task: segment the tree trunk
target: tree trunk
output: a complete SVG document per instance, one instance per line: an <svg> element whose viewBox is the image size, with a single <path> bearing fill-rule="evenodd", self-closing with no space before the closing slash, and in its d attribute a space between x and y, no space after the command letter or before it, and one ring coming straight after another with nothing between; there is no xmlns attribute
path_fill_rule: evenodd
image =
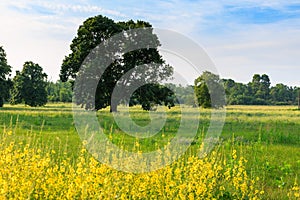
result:
<svg viewBox="0 0 300 200"><path fill-rule="evenodd" d="M110 112L117 112L117 104L112 102L110 106Z"/></svg>
<svg viewBox="0 0 300 200"><path fill-rule="evenodd" d="M0 98L0 107L3 107L4 103L4 100L1 96Z"/></svg>

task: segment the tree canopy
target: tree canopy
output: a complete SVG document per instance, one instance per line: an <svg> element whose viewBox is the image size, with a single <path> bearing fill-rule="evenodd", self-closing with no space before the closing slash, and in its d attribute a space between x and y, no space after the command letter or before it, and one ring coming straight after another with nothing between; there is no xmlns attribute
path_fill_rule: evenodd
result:
<svg viewBox="0 0 300 200"><path fill-rule="evenodd" d="M47 101L47 93L46 89L47 83L47 76L43 71L42 67L30 61L24 63L23 68L21 72L17 71L15 76L13 80L13 87L11 91L11 98L10 100L11 104L16 104L24 102L25 104L33 107L46 105Z"/></svg>
<svg viewBox="0 0 300 200"><path fill-rule="evenodd" d="M136 92L134 97L140 101L150 101L149 98L136 97L140 94L143 95L149 93L153 88L152 84L159 83L159 81L165 80L172 76L173 70L171 66L165 63L157 49L160 45L158 38L151 30L146 38L138 33L124 33L124 31L139 28L147 28L151 29L151 23L140 21L135 22L131 20L127 22L115 22L109 18L99 15L88 19L78 28L77 35L73 40L71 46L71 52L64 60L61 68L60 77L62 81L78 78L78 71L84 62L88 62L87 57L100 43L105 45L104 41L116 34L123 34L122 37L126 39L125 46L131 43L143 45L150 38L152 48L144 48L135 50L122 54L119 45L124 45L124 41L122 44L117 44L112 55L106 52L102 54L104 60L114 57L114 61L106 68L99 81L96 89L95 102L89 102L88 98L93 94L88 94L86 90L78 88L74 93L77 98L75 103L83 105L88 109L96 109L96 110L110 106L111 111L117 111L117 104L112 98L112 94L114 89L117 84L123 84L125 89L121 91L126 94L126 89L133 85L135 81L140 81L140 83L152 83L144 85L143 90L147 88L149 92L145 93ZM129 80L120 81L121 77L135 67L145 65L139 70L135 70ZM156 96L152 96L151 102L160 102L162 98L167 101L168 97L163 98ZM91 80L98 78L96 73L91 73L88 78ZM156 90L159 94L172 95L170 92L158 91ZM82 83L86 88L89 81L85 80ZM142 104L149 104L149 102L139 102ZM155 65L146 65L145 64L157 63ZM148 106L143 106L144 110ZM117 102L122 99L116 99ZM84 66L87 67L89 63Z"/></svg>
<svg viewBox="0 0 300 200"><path fill-rule="evenodd" d="M204 71L201 76L198 77L194 82L194 91L196 96L197 104L202 107L205 108L212 108L210 107L216 108L220 108L224 106L225 106L225 95L224 90L225 92L223 85L219 76L208 71Z"/></svg>
<svg viewBox="0 0 300 200"><path fill-rule="evenodd" d="M144 110L150 110L152 109L154 105L162 105L167 106L170 108L176 105L174 104L178 102L173 91L167 87L159 84L148 84L139 88L135 91L130 99L129 105L131 106L140 104Z"/></svg>

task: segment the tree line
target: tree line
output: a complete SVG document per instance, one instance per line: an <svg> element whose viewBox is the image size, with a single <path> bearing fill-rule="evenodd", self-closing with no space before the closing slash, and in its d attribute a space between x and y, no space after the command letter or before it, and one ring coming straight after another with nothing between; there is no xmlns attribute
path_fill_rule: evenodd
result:
<svg viewBox="0 0 300 200"><path fill-rule="evenodd" d="M158 83L171 79L173 75L173 69L162 57L157 49L161 44L157 37L153 32L152 26L149 22L139 21L116 22L102 15L86 19L79 27L70 47L71 53L65 57L62 63L60 73L60 80L54 83L47 80L47 75L39 64L30 61L25 62L21 71L17 71L15 77L11 78L12 67L7 63L5 50L0 45L0 108L5 101L15 104L23 103L30 106L42 106L49 102L71 102L75 94L74 102L88 109L98 110L109 106L112 112L117 111L118 103L124 103L130 105L141 105L144 110L151 110L154 105L164 105L170 108L177 104L197 105L205 108L214 107L222 107L226 105L292 105L297 104L297 93L299 88L285 85L280 83L272 87L268 74L255 74L249 84L238 83L231 79L222 79L217 75L206 71L194 81L194 85L187 86L168 84L163 85ZM97 64L114 58L109 65L102 69L96 69L104 72L101 77L96 73L91 72L89 68L93 63L86 63L87 58L91 53L96 55L95 50L98 44L109 45L103 42L117 34L121 35L122 41L114 44L113 52L105 52L102 57L96 58ZM125 49L132 44L144 45L144 48L124 53ZM137 82L143 87L136 87L130 99L124 99L125 94L135 87ZM122 80L123 76L131 71L130 80ZM113 93L116 86L120 86L119 94L115 97ZM138 28L145 30L140 32L130 31ZM82 84L76 88L75 79ZM88 83L98 81L96 87ZM90 87L95 87L95 91L89 91ZM89 77L82 76L85 72ZM83 65L83 72L79 72ZM91 102L90 96L94 97ZM140 66L139 70L134 68ZM152 84L143 84L148 82Z"/></svg>
<svg viewBox="0 0 300 200"><path fill-rule="evenodd" d="M171 107L176 104L183 104L193 106L200 106L205 108L214 107L221 107L226 104L229 105L297 105L299 88L290 86L281 83L271 86L269 75L263 74L261 75L257 74L253 75L252 81L246 84L237 82L231 79L220 79L220 77L210 72L206 71L194 81L194 85L188 85L184 86L180 84L179 85L168 83L163 86L157 85L153 85L141 87L139 91L142 95L147 93L157 97L158 101L149 101L139 98L147 98L147 96L139 95L135 92L128 103L131 106L140 104L145 110L149 110L156 105L160 104L165 101L165 105ZM3 47L0 47L0 108L5 101L14 104L23 103L30 106L42 106L49 102L72 102L73 92L73 83L70 81L64 82L60 80L53 82L47 80L47 74L43 72L42 67L30 61L24 63L22 71L16 71L16 76L12 79L10 78L11 66L7 64L6 55ZM216 91L222 91L216 89L210 91L207 86L208 81L215 83L215 87L223 87L226 98L219 100L216 105L212 105L211 100L211 92ZM168 101L164 100L164 96L169 97ZM160 95L163 90L166 94Z"/></svg>
<svg viewBox="0 0 300 200"><path fill-rule="evenodd" d="M220 79L220 77L210 72L205 71L200 77L195 80L194 88L197 104L203 107L217 107L223 104L230 105L298 105L299 92L300 88L284 85L286 84L279 83L274 86L271 86L270 77L266 74L254 74L251 81L246 84L237 82L232 79ZM222 99L222 95L218 95L220 96L219 102L216 102L216 105L211 105L211 97L215 91L223 91L220 89L212 89L210 92L207 87L208 82L214 83L214 88L223 88L226 98Z"/></svg>
<svg viewBox="0 0 300 200"><path fill-rule="evenodd" d="M227 103L230 105L297 105L298 101L298 97L299 87L295 87L284 85L286 84L279 83L272 87L269 76L265 74L259 75L261 74L255 74L252 79L252 81L246 84L236 82L231 79L223 79L225 89L227 94Z"/></svg>
<svg viewBox="0 0 300 200"><path fill-rule="evenodd" d="M47 80L47 74L43 72L43 68L38 64L34 63L30 61L25 62L21 71L16 71L16 74L12 79L11 76L12 67L7 64L6 54L3 48L0 45L0 107L3 107L4 102L8 102L13 105L23 103L30 106L34 107L39 106L44 106L48 102L72 102L72 84L69 82L64 82L58 81L54 83Z"/></svg>
<svg viewBox="0 0 300 200"><path fill-rule="evenodd" d="M177 99L177 103L194 106L200 106L205 108L216 107L221 107L224 105L297 105L298 101L300 88L295 86L288 86L282 83L278 83L272 87L268 74L254 74L251 81L245 84L237 82L232 79L221 79L219 76L205 70L194 82L194 85L189 85L185 86L172 84L166 84L176 95ZM214 95L218 97L214 103L212 106L211 97ZM211 83L211 90L208 90L207 83ZM220 94L211 94L213 93L222 93Z"/></svg>

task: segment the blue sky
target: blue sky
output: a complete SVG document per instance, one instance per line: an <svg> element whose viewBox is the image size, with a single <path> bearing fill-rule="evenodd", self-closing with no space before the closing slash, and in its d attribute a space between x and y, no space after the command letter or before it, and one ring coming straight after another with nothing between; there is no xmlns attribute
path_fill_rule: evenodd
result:
<svg viewBox="0 0 300 200"><path fill-rule="evenodd" d="M2 0L0 4L0 44L7 51L8 61L16 70L20 70L24 61L31 60L43 66L46 72L52 80L57 80L63 57L68 54L71 41L75 36L78 27L86 18L101 14L118 21L126 21L132 19L149 21L155 28L166 28L181 33L192 39L205 49L207 53L214 62L221 76L225 78L231 78L237 81L246 83L250 81L253 73L267 73L271 78L272 85L280 82L289 85L300 86L300 2L292 0L288 1L278 0L243 0L239 1L229 0L212 1L208 0L167 0L163 1L131 0L127 1L119 0L106 1L102 0L72 0L65 1L51 0L16 0L12 1ZM196 75L191 73L191 83Z"/></svg>

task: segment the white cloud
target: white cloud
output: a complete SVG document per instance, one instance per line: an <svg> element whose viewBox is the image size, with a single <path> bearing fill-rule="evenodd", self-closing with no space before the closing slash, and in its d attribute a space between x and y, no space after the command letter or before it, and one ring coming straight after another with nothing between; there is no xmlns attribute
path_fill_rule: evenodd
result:
<svg viewBox="0 0 300 200"><path fill-rule="evenodd" d="M52 80L57 80L63 58L69 53L69 46L77 31L78 26L88 17L89 13L100 13L109 15L124 16L124 15L116 11L108 9L104 9L98 6L86 5L82 5L62 4L54 2L48 3L44 1L32 1L19 0L12 2L1 2L0 5L0 26L5 28L0 28L0 33L1 37L0 44L6 51L9 64L13 66L13 70L21 70L25 61L31 61L39 63L41 65ZM34 12L34 6L39 6L54 14ZM71 14L67 14L66 12L83 13L75 16Z"/></svg>
<svg viewBox="0 0 300 200"><path fill-rule="evenodd" d="M67 55L70 43L75 34L78 27L86 18L98 14L106 15L116 20L142 19L151 22L156 28L167 28L184 34L196 41L205 48L218 67L222 76L245 82L250 80L253 73L266 73L270 75L274 83L280 81L288 84L299 85L297 74L300 74L299 62L300 42L300 18L288 19L270 23L260 24L245 24L237 19L228 17L228 6L235 10L243 8L264 7L275 9L279 12L289 13L288 5L300 4L298 0L285 1L281 0L245 0L239 1L229 0L212 1L208 0L190 1L175 0L163 1L100 1L83 0L67 1L16 0L12 2L6 1L0 1L0 26L5 28L0 28L1 42L7 52L10 64L18 69L24 61L32 59L44 66L46 71L57 79L63 57ZM41 8L49 13L38 12ZM10 6L18 9L11 11ZM296 9L291 12L300 12Z"/></svg>
<svg viewBox="0 0 300 200"><path fill-rule="evenodd" d="M109 9L105 9L99 6L91 5L79 5L81 4L76 5L66 4L62 4L58 3L58 4L51 2L49 2L43 1L39 3L39 5L54 12L62 14L69 11L71 12L90 13L101 13L105 15L109 15L121 17L124 17L127 16L117 11Z"/></svg>
<svg viewBox="0 0 300 200"><path fill-rule="evenodd" d="M234 19L227 20L225 5L230 5L228 1L219 4L219 0L206 5L205 9L200 6L194 6L190 8L190 13L196 13L204 10L204 14L197 18L190 17L188 22L179 17L175 23L165 22L165 24L171 24L176 29L176 27L182 31L186 27L185 33L187 33L200 44L204 46L209 54L216 64L221 75L228 78L232 78L238 81L245 82L250 81L254 73L266 73L270 75L274 84L280 82L291 85L299 85L299 79L297 74L300 74L300 68L298 63L300 63L300 17L295 19L287 19L265 24L244 24ZM288 12L286 7L291 2L281 1L240 1L238 2L235 1L230 3L238 8L239 7L260 7L264 6L271 7L275 9L281 9L281 11ZM180 7L184 10L186 8Z"/></svg>
<svg viewBox="0 0 300 200"><path fill-rule="evenodd" d="M251 76L255 73L265 73L269 74L274 84L280 82L291 85L299 85L299 79L297 74L300 74L300 68L298 64L300 60L299 54L300 50L300 29L296 29L293 27L295 23L300 25L300 20L292 20L274 24L242 27L236 27L232 33L228 32L221 37L207 37L206 45L208 52L215 62L222 76L243 82L247 82L251 80Z"/></svg>
<svg viewBox="0 0 300 200"><path fill-rule="evenodd" d="M32 15L27 15L6 9L2 7L0 9L1 15L0 26L6 28L1 28L0 31L1 38L0 45L2 45L6 51L9 64L12 65L14 70L21 70L25 61L31 61L36 62L43 66L46 73L54 79L58 78L61 63L63 58L68 52L70 41L72 37L71 35L76 29L71 26L64 26L57 23L47 23L43 22L44 16L40 17Z"/></svg>

